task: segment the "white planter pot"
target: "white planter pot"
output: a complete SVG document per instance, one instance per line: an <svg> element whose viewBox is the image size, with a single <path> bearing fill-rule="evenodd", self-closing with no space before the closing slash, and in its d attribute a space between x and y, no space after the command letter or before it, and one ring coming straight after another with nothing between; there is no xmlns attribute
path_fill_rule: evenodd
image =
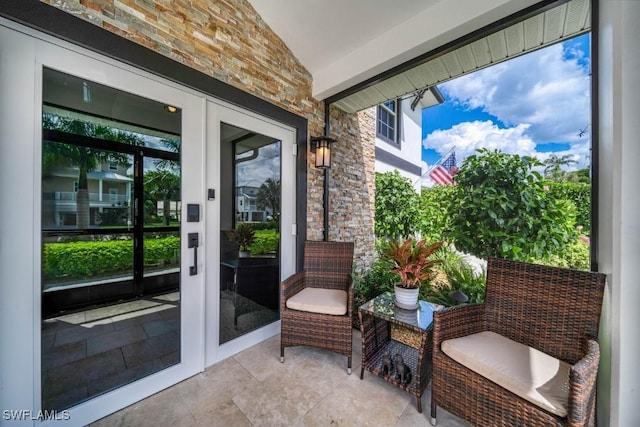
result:
<svg viewBox="0 0 640 427"><path fill-rule="evenodd" d="M239 251L239 258L249 258L251 256L251 252L249 251Z"/></svg>
<svg viewBox="0 0 640 427"><path fill-rule="evenodd" d="M395 295L395 302L398 307L406 309L416 309L418 305L419 288L409 289L394 285Z"/></svg>

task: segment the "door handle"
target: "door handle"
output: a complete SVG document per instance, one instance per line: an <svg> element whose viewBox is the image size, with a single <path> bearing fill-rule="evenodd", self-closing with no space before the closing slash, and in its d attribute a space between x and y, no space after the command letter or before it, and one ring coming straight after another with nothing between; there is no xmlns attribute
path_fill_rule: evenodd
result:
<svg viewBox="0 0 640 427"><path fill-rule="evenodd" d="M190 276L197 275L198 271L197 264L198 261L197 250L199 242L199 237L198 233L188 233L188 248L194 248L194 263L189 269Z"/></svg>

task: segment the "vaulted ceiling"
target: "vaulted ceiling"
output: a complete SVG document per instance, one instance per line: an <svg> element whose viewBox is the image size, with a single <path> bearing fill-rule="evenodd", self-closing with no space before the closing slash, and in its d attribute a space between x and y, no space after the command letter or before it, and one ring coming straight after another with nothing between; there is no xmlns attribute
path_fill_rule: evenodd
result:
<svg viewBox="0 0 640 427"><path fill-rule="evenodd" d="M589 31L591 27L590 0L550 1L514 0L404 0L398 3L385 0L248 0L269 26L276 32L313 76L313 95L319 99L328 99L345 111L353 112L378 104L387 100L409 95L465 74ZM421 104L423 107L438 102L432 92L427 91ZM526 12L518 22L501 22L504 18L520 12ZM456 41L471 34L471 42L455 46ZM483 30L494 23L501 23L490 33ZM533 5L540 6L539 10L532 14ZM448 49L441 51L437 49L450 45Z"/></svg>

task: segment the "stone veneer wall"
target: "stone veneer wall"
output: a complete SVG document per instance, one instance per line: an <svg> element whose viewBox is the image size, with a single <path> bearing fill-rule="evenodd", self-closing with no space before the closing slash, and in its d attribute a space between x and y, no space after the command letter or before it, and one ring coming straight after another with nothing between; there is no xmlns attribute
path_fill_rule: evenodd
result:
<svg viewBox="0 0 640 427"><path fill-rule="evenodd" d="M310 136L322 135L324 126L324 105L311 97L312 77L275 33L266 24L246 0L40 0L148 48L308 119ZM341 141L333 146L336 152L330 179L330 240L356 241L355 267L367 267L373 250L373 201L375 154L375 117L369 112L350 115L332 107L331 135ZM323 173L313 167L313 155L310 155L308 168L307 235L310 240L321 240L323 236Z"/></svg>

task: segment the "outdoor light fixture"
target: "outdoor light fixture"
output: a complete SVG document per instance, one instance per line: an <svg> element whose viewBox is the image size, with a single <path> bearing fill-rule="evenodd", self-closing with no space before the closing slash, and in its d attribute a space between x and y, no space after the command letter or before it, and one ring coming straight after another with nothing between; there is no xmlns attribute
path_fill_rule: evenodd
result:
<svg viewBox="0 0 640 427"><path fill-rule="evenodd" d="M314 152L316 154L315 161L315 167L320 168L326 169L331 167L331 149L330 147L332 143L336 142L336 140L327 136L322 136L318 137L310 137L311 148L311 152Z"/></svg>

